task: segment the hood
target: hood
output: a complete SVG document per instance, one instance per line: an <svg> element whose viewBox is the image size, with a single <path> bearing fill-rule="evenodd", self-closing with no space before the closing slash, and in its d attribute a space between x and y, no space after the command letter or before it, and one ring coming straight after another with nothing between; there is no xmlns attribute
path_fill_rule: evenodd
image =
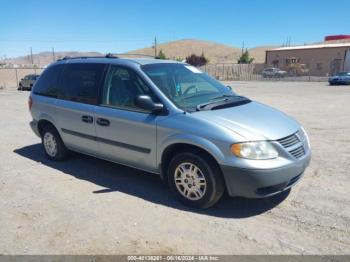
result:
<svg viewBox="0 0 350 262"><path fill-rule="evenodd" d="M330 79L337 79L344 80L342 79L346 80L344 79L350 79L350 76L344 76L334 75L336 76L331 76Z"/></svg>
<svg viewBox="0 0 350 262"><path fill-rule="evenodd" d="M295 120L278 110L260 103L253 101L247 104L239 106L215 110L199 111L192 114L194 117L208 121L224 127L242 136L247 140L253 141L254 140L276 140L292 134L300 129L300 125Z"/></svg>

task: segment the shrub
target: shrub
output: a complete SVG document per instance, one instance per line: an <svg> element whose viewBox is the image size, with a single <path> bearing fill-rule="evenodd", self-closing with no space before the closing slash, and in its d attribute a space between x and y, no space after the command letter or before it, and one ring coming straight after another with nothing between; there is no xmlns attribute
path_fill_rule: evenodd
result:
<svg viewBox="0 0 350 262"><path fill-rule="evenodd" d="M162 60L168 59L165 54L162 50L160 50L158 55L157 58L160 59L164 59Z"/></svg>
<svg viewBox="0 0 350 262"><path fill-rule="evenodd" d="M251 64L254 60L254 58L250 58L250 55L247 49L245 52L243 52L241 56L238 60L238 64Z"/></svg>
<svg viewBox="0 0 350 262"><path fill-rule="evenodd" d="M201 56L199 56L195 54L191 54L191 55L186 57L186 63L187 63L194 66L199 67L207 64L209 61L204 55L204 53L202 53Z"/></svg>

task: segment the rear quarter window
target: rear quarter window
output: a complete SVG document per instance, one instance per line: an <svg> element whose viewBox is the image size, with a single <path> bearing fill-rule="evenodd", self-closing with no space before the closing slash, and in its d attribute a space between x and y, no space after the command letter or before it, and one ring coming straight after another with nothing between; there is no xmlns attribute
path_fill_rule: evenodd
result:
<svg viewBox="0 0 350 262"><path fill-rule="evenodd" d="M62 93L62 88L59 80L60 74L63 68L63 65L55 65L48 67L41 75L35 83L33 89L33 93L35 94L47 96L51 96L56 97Z"/></svg>

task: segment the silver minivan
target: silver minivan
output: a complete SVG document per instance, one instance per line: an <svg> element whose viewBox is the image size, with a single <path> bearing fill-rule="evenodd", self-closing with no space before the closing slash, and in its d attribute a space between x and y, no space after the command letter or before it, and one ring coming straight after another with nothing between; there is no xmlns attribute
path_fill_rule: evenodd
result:
<svg viewBox="0 0 350 262"><path fill-rule="evenodd" d="M194 67L187 64L168 60L148 59L121 59L110 57L88 58L65 58L49 66L36 82L29 98L29 107L33 119L30 124L33 130L42 140L43 147L48 158L57 161L64 160L72 150L160 175L184 204L199 208L207 208L215 204L226 190L230 196L239 196L251 198L269 197L289 189L299 181L310 161L310 146L306 132L298 122L281 112L268 106L236 94L231 89Z"/></svg>

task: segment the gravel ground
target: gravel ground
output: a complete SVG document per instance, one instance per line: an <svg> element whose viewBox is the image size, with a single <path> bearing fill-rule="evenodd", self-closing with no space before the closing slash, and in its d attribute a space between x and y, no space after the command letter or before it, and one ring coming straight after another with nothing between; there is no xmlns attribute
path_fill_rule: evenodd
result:
<svg viewBox="0 0 350 262"><path fill-rule="evenodd" d="M225 196L219 204L211 209L199 212L185 207L176 200L157 176L100 160L77 154L64 163L49 162L44 156L39 139L31 131L28 125L30 117L27 107L28 92L0 90L1 117L0 141L0 254L167 254L171 253L184 254L350 254L350 248L350 149L350 87L330 87L325 83L277 82L230 82L236 92L280 109L299 120L306 128L310 136L313 153L312 161L303 179L288 193L273 198L253 200Z"/></svg>

